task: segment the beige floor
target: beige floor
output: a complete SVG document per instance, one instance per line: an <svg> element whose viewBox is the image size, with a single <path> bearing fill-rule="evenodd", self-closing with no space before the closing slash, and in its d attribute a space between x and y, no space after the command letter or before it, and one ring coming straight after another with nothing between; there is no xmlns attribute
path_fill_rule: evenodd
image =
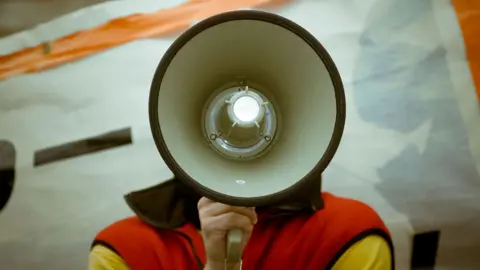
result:
<svg viewBox="0 0 480 270"><path fill-rule="evenodd" d="M87 6L106 1L107 0L2 0L0 3L0 37L6 36L13 33L35 26L36 24L46 22L58 16L63 15Z"/></svg>

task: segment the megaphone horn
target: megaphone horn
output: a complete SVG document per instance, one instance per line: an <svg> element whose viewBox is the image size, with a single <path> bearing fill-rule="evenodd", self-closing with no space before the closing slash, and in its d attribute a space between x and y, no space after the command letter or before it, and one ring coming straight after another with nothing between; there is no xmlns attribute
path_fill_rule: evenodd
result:
<svg viewBox="0 0 480 270"><path fill-rule="evenodd" d="M178 37L166 52L157 68L151 87L149 102L150 125L155 143L164 161L178 179L200 195L225 204L250 207L274 204L292 197L313 181L319 181L319 176L330 162L339 145L345 124L345 97L342 83L338 70L326 50L309 32L293 22L280 16L262 11L241 10L224 13L206 19L193 26ZM229 260L237 260L241 255L238 250L242 238L241 232L233 231L229 233Z"/></svg>

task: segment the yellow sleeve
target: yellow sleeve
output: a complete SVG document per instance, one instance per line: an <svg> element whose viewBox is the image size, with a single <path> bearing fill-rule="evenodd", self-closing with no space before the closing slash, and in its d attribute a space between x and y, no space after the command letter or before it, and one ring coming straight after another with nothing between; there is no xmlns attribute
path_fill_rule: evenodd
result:
<svg viewBox="0 0 480 270"><path fill-rule="evenodd" d="M130 270L125 261L118 255L105 246L99 245L94 246L89 255L88 264L88 270Z"/></svg>
<svg viewBox="0 0 480 270"><path fill-rule="evenodd" d="M391 261L392 255L388 244L386 240L379 236L368 236L354 245L344 253L333 267L332 270L388 270L392 269Z"/></svg>

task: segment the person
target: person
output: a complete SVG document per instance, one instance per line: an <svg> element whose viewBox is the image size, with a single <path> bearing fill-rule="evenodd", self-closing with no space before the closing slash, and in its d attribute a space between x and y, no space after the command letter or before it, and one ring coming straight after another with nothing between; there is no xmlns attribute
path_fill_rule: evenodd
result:
<svg viewBox="0 0 480 270"><path fill-rule="evenodd" d="M393 246L389 231L377 213L369 206L359 201L337 196L327 192L320 193L325 207L316 211L298 211L288 214L279 214L266 208L252 208L229 206L203 197L189 201L172 190L167 190L159 197L158 186L148 190L143 199L132 199L127 197L127 202L137 215L117 221L99 232L93 242L89 257L88 270L172 270L189 270L193 269L206 270L246 270L261 269L290 270L294 269L311 270L327 269L340 270L387 270L394 269ZM243 261L237 263L225 265L225 237L228 231L235 228L244 230ZM168 223L173 224L172 220L181 220L169 229L155 220L158 213ZM167 214L152 209L162 204L169 205ZM184 211L195 202L195 211ZM136 206L142 200L150 205L150 210L141 203ZM179 211L171 209L181 209L182 214L178 215ZM151 202L155 200L162 200L162 202Z"/></svg>

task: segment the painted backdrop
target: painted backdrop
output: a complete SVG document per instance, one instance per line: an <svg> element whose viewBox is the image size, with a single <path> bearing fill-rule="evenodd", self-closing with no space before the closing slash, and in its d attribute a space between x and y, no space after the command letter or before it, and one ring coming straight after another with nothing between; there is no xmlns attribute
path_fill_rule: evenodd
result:
<svg viewBox="0 0 480 270"><path fill-rule="evenodd" d="M337 155L325 173L325 190L366 201L382 215L394 236L398 269L436 265L438 269L480 269L480 117L475 85L479 58L472 46L478 43L478 36L467 35L480 28L480 7L467 1L424 0L305 0L291 2L270 10L297 22L315 35L330 53L337 65L344 81L347 100L347 117L345 133ZM132 214L123 201L122 195L132 190L147 187L172 176L157 152L148 126L147 103L150 84L156 65L178 33L162 37L136 40L55 68L25 75L26 70L5 76L0 83L0 165L3 197L15 179L10 201L0 213L0 264L7 269L85 269L89 245L96 232L113 221ZM149 13L183 4L180 0L161 5L159 1L112 1L84 9L31 29L0 40L0 73L14 70L12 53L40 43L46 51L40 66L50 49L48 41L105 23L112 19L139 13Z"/></svg>

